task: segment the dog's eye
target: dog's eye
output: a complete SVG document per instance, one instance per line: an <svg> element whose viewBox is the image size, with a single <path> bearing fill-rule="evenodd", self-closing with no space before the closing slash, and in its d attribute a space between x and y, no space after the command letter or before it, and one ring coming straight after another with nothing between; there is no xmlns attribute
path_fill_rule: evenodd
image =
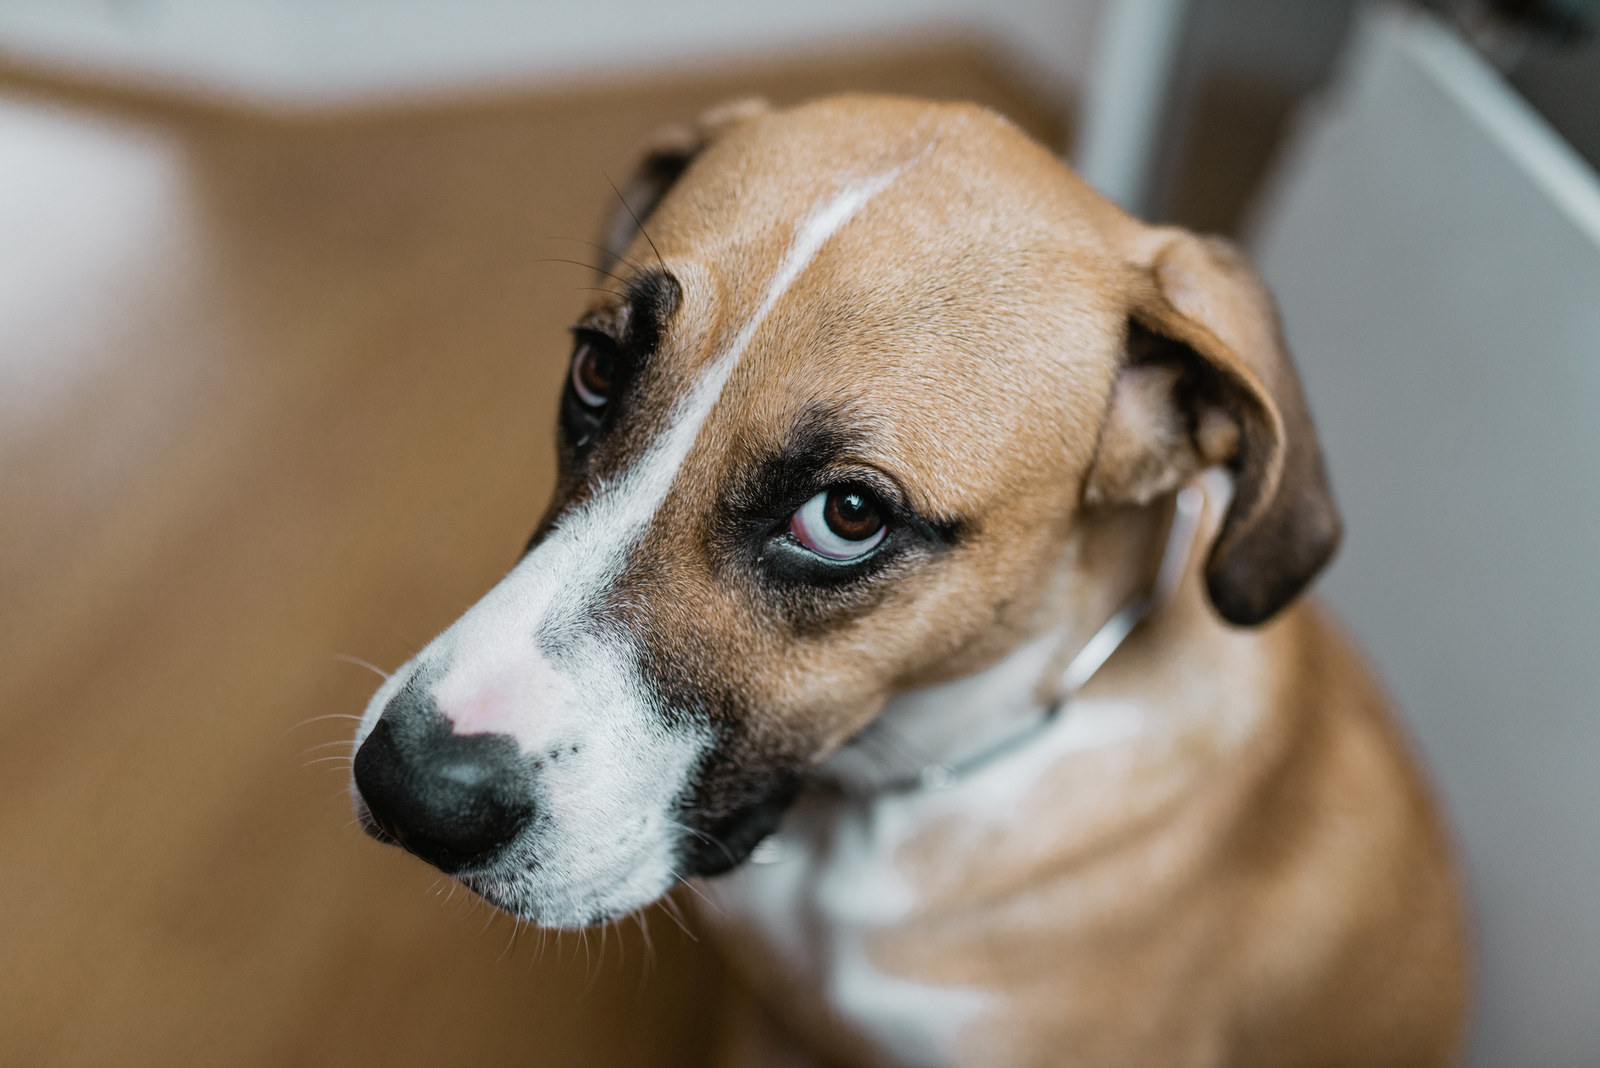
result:
<svg viewBox="0 0 1600 1068"><path fill-rule="evenodd" d="M613 346L604 340L596 337L584 337L579 340L573 359L570 375L572 387L579 401L589 409L598 410L607 403L616 385L618 366L617 354Z"/></svg>
<svg viewBox="0 0 1600 1068"><path fill-rule="evenodd" d="M871 491L859 486L836 486L817 494L803 504L790 519L788 533L801 545L820 556L832 561L849 561L865 555L882 541L887 532L883 506Z"/></svg>

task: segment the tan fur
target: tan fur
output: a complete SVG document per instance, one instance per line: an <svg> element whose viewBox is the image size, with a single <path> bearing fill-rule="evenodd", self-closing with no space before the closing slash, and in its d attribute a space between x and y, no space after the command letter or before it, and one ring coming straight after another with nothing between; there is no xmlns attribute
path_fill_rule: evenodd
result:
<svg viewBox="0 0 1600 1068"><path fill-rule="evenodd" d="M1436 813L1366 667L1316 607L1298 602L1256 629L1225 625L1211 601L1259 581L1275 590L1315 572L1338 536L1308 419L1277 341L1270 305L1231 250L1128 218L1009 125L979 108L843 97L780 113L743 106L677 142L694 153L681 180L637 193L651 241L635 237L621 264L665 263L684 291L640 392L659 414L753 312L801 217L841 181L900 167L893 184L832 238L762 324L687 459L635 562L630 597L667 656L722 684L757 710L756 735L819 764L857 733L894 694L985 668L1034 635L1061 632L1064 655L1147 578L1171 491L1208 465L1232 464L1238 489L1226 516L1214 496L1212 560L1193 569L1179 598L1133 636L1085 693L1148 707L1161 727L1134 747L1070 756L1033 786L1010 822L948 820L925 828L896 859L919 896L911 917L874 938L872 960L892 975L994 991L1001 1008L961 1038L960 1063L979 1065L1445 1065L1457 1055L1466 986L1460 899ZM815 410L851 413L865 443L850 461L889 474L926 513L965 519L971 532L939 558L914 560L848 618L799 636L762 611L756 595L706 547L729 481ZM1125 367L1129 320L1185 347L1211 391L1198 411L1177 408L1175 366ZM796 1010L802 1041L865 1064L877 1056L861 1038ZM753 951L754 968L784 969Z"/></svg>
<svg viewBox="0 0 1600 1068"><path fill-rule="evenodd" d="M889 970L1003 991L1007 1010L966 1040L964 1063L1182 1065L1434 1065L1453 1061L1465 989L1460 944L1461 910L1436 818L1362 664L1318 611L1302 605L1248 638L1215 629L1193 586L1189 595L1120 656L1095 689L1146 703L1173 718L1169 736L1116 764L1092 753L1067 762L1034 790L1012 829L931 827L903 858L913 880L931 891L917 920L885 935L874 949ZM1234 735L1216 724L1239 715L1229 704L1254 704L1248 728ZM1218 680L1235 681L1248 698L1229 692Z"/></svg>

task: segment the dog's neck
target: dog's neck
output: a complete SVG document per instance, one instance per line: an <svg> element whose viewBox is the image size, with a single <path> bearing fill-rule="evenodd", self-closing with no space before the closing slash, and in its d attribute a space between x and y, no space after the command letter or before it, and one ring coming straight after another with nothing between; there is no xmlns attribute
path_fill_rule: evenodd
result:
<svg viewBox="0 0 1600 1068"><path fill-rule="evenodd" d="M976 674L903 694L891 700L865 730L819 768L819 778L850 793L871 793L921 778L928 768L953 765L1000 743L1040 721L1048 706L1037 690L1063 643L1060 632L1048 632L1029 641L996 664Z"/></svg>
<svg viewBox="0 0 1600 1068"><path fill-rule="evenodd" d="M855 794L904 789L939 788L958 775L996 759L1048 729L1052 715L1084 685L1135 626L1164 607L1191 568L1190 551L1199 519L1199 489L1188 491L1166 521L1162 551L1152 570L1147 545L1152 524L1149 516L1127 516L1074 539L1062 571L1064 595L1048 599L1039 631L988 668L967 676L904 693L891 700L867 728L822 766L819 777L827 784ZM1103 578L1092 585L1083 580L1085 557L1099 558L1090 572ZM1114 567L1105 558L1108 552L1117 560Z"/></svg>

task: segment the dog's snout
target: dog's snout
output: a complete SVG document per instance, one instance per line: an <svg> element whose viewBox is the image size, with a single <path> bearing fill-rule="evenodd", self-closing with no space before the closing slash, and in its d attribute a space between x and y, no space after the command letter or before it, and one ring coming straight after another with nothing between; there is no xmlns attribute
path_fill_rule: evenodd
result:
<svg viewBox="0 0 1600 1068"><path fill-rule="evenodd" d="M488 862L513 839L534 812L523 761L513 738L497 734L456 735L430 702L417 701L410 687L389 704L354 759L354 780L371 817L381 831L414 854L448 873Z"/></svg>

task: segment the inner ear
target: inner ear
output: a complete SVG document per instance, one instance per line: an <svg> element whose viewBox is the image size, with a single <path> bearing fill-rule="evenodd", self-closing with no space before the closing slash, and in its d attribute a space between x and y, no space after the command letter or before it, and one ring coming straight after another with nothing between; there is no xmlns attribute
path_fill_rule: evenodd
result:
<svg viewBox="0 0 1600 1068"><path fill-rule="evenodd" d="M605 272L613 270L630 244L668 191L680 179L702 147L702 141L698 131L688 127L674 127L657 133L626 184L616 190L617 201L608 215L602 242L604 257L601 267Z"/></svg>
<svg viewBox="0 0 1600 1068"><path fill-rule="evenodd" d="M1235 462L1240 442L1240 401L1193 350L1132 320L1128 324L1125 357L1119 368L1083 494L1085 505L1144 504L1178 488L1206 467Z"/></svg>
<svg viewBox="0 0 1600 1068"><path fill-rule="evenodd" d="M617 189L617 202L609 213L603 234L604 271L612 270L656 208L704 149L735 125L761 115L769 110L768 105L758 98L743 98L719 105L703 113L694 123L673 125L657 130L644 147L634 171L626 183Z"/></svg>

